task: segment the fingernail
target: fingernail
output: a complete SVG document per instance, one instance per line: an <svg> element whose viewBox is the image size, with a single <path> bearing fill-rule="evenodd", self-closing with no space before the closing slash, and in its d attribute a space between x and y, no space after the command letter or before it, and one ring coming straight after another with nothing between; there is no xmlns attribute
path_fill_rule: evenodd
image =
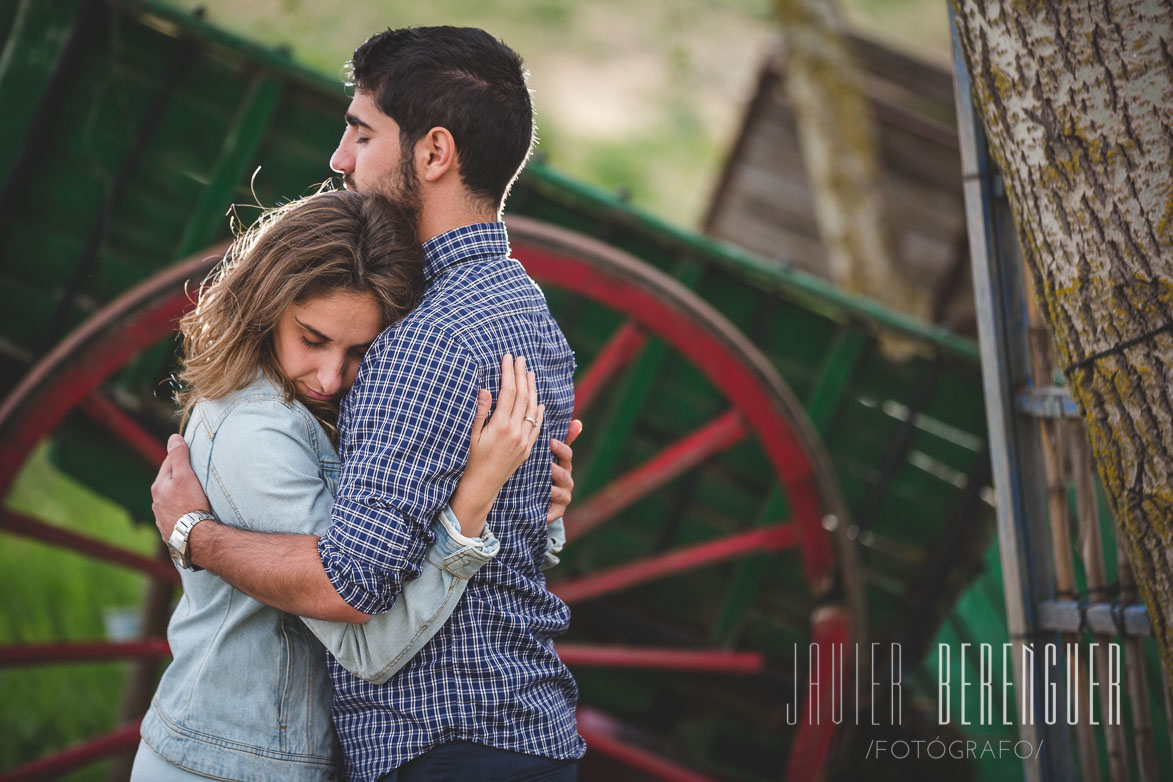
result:
<svg viewBox="0 0 1173 782"><path fill-rule="evenodd" d="M177 434L171 434L168 439L167 444L167 450L169 451L173 450L184 442L183 438Z"/></svg>

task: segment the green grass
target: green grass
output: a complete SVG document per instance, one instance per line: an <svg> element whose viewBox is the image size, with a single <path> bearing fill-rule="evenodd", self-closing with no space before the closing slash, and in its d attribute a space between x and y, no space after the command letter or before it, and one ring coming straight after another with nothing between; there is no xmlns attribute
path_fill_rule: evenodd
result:
<svg viewBox="0 0 1173 782"><path fill-rule="evenodd" d="M147 579L129 570L10 534L0 536L0 588L5 608L0 614L0 643L104 639L104 615L108 608L139 606ZM0 670L0 769L6 769L115 728L118 722L123 684L129 665L124 663L83 664L55 664ZM123 510L75 483L52 466L43 445L24 468L7 500L8 507L43 520L147 555L155 551L157 536L153 526L135 525ZM102 763L66 777L73 781L106 779Z"/></svg>

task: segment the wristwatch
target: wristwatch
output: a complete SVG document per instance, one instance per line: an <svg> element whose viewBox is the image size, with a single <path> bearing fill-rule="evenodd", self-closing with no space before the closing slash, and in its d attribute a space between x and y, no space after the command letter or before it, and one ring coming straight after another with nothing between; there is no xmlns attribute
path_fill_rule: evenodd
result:
<svg viewBox="0 0 1173 782"><path fill-rule="evenodd" d="M205 511L194 511L183 515L176 523L167 544L172 561L179 568L194 572L204 569L191 564L189 540L190 533L196 524L205 520L216 520L212 513Z"/></svg>

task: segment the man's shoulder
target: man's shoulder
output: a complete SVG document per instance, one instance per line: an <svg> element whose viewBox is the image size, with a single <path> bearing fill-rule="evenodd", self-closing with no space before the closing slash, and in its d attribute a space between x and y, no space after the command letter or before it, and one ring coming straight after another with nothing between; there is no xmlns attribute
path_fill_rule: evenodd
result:
<svg viewBox="0 0 1173 782"><path fill-rule="evenodd" d="M458 264L448 269L426 294L418 307L402 320L385 330L374 347L378 348L394 342L427 342L435 348L466 349L468 342L486 322L537 309L546 311L545 298L518 261L506 256Z"/></svg>
<svg viewBox="0 0 1173 782"><path fill-rule="evenodd" d="M437 309L450 315L452 308L469 307L478 309L508 301L518 303L544 301L543 294L526 272L522 264L512 257L504 255L474 260L452 266L437 279L420 309L440 313Z"/></svg>

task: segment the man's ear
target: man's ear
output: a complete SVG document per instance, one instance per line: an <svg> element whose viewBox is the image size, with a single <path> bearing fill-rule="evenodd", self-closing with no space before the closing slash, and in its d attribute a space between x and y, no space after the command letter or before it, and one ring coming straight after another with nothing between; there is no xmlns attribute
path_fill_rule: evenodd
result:
<svg viewBox="0 0 1173 782"><path fill-rule="evenodd" d="M422 180L435 183L450 170L455 171L457 167L457 150L451 133L444 127L434 127L424 134L416 146L417 165Z"/></svg>

